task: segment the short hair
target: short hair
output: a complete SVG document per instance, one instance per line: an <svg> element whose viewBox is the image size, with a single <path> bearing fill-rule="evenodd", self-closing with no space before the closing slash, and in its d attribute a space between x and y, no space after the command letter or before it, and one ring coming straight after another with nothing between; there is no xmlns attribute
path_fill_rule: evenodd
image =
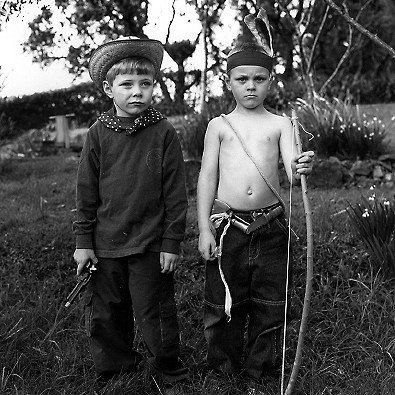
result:
<svg viewBox="0 0 395 395"><path fill-rule="evenodd" d="M153 65L151 61L145 58L141 57L132 57L123 59L111 66L106 75L105 80L111 85L112 85L117 75L126 74L134 74L132 73L141 74L149 74L155 77L155 70Z"/></svg>

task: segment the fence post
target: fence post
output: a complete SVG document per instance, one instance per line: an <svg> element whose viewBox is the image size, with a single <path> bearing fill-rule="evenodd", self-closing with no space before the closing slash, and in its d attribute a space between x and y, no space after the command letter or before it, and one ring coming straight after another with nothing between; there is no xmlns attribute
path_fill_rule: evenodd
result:
<svg viewBox="0 0 395 395"><path fill-rule="evenodd" d="M69 131L68 118L74 116L74 114L64 114L66 115L61 115L51 116L50 119L55 119L56 127L56 145L60 146L64 146L67 149L71 148L70 147L70 135Z"/></svg>

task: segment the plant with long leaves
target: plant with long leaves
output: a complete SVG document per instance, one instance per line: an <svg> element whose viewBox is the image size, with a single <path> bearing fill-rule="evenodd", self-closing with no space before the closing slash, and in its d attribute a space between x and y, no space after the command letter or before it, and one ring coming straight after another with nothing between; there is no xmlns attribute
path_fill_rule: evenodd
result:
<svg viewBox="0 0 395 395"><path fill-rule="evenodd" d="M347 211L351 224L357 235L362 241L370 255L372 264L375 271L381 271L386 279L395 279L395 198L393 201L385 200L380 200L373 196L368 199L362 198L361 202L354 205L349 204Z"/></svg>
<svg viewBox="0 0 395 395"><path fill-rule="evenodd" d="M370 158L375 158L386 152L387 147L385 139L387 137L385 124L376 117L369 118L363 113L356 106L352 105L349 99L343 100L338 99L328 100L323 97L316 95L312 101L297 99L298 113L302 124L309 130L315 130L315 139L307 143L308 148L315 150L317 154L327 157L332 156L337 156L343 159Z"/></svg>

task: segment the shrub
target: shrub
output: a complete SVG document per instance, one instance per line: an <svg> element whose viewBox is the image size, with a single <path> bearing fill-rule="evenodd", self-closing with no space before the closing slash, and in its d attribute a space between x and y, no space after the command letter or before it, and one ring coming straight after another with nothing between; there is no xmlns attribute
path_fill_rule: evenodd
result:
<svg viewBox="0 0 395 395"><path fill-rule="evenodd" d="M202 156L204 144L204 138L208 122L207 118L200 114L194 113L189 113L191 114L169 117L169 121L173 124L178 134L184 154L186 160L194 159L195 160L199 160Z"/></svg>
<svg viewBox="0 0 395 395"><path fill-rule="evenodd" d="M343 101L336 99L329 101L321 97L317 96L310 102L300 99L297 100L298 112L298 116L302 125L309 131L314 134L314 138L308 143L308 147L315 150L317 154L325 157L334 156L344 159L357 159L376 158L386 152L386 145L383 140L386 138L385 127L381 120L376 117L368 120L365 114L361 115L360 111L347 100Z"/></svg>
<svg viewBox="0 0 395 395"><path fill-rule="evenodd" d="M3 112L0 112L0 140L10 139L16 135L15 126L15 122Z"/></svg>
<svg viewBox="0 0 395 395"><path fill-rule="evenodd" d="M347 212L351 223L358 237L360 237L371 257L372 262L376 271L381 271L387 279L391 279L395 278L395 199L391 202L385 199L380 201L374 195L368 199L363 198L361 203L354 205L349 205Z"/></svg>
<svg viewBox="0 0 395 395"><path fill-rule="evenodd" d="M186 103L181 103L177 104L173 102L169 102L165 100L155 101L154 99L154 104L153 102L154 107L164 115L167 116L182 115L187 114L193 112L193 108L192 108Z"/></svg>
<svg viewBox="0 0 395 395"><path fill-rule="evenodd" d="M232 111L235 107L235 101L233 96L231 92L225 89L221 96L217 96L209 97L207 105L208 114L207 115L209 119L216 117L223 113L226 114Z"/></svg>
<svg viewBox="0 0 395 395"><path fill-rule="evenodd" d="M76 121L78 125L90 126L101 112L108 110L111 106L111 102L104 93L98 91L91 82L87 82L64 89L60 89L52 91L36 93L32 95L25 95L21 97L4 98L0 99L0 113L4 113L7 119L12 119L17 130L24 131L31 129L40 129L46 126L50 116L64 114L74 113Z"/></svg>

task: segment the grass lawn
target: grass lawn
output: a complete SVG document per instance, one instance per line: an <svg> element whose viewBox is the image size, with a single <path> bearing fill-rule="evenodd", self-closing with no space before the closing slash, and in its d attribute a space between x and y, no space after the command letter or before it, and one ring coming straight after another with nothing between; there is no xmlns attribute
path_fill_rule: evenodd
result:
<svg viewBox="0 0 395 395"><path fill-rule="evenodd" d="M60 309L66 296L75 283L73 257L74 241L71 230L74 213L74 186L78 158L71 153L57 156L11 162L0 175L0 306L2 317L0 324L0 394L95 394L163 394L159 381L155 381L148 370L134 375L123 375L100 390L97 386L84 332L81 300L67 309ZM371 191L358 189L315 190L310 192L314 216L314 282L311 309L301 368L294 394L351 395L393 394L395 386L395 293L392 285L386 284L371 272L369 258L357 240L352 236L344 210L349 202L358 202L361 195L368 196ZM191 380L180 388L179 394L243 394L243 385L238 378L215 378L207 374L204 364L205 346L202 327L202 300L204 265L197 252L196 201L191 196L186 236L180 264L176 274L183 361L191 367ZM287 330L286 372L288 376L293 362L304 292L305 270L305 245L303 205L299 188L294 188L292 200L292 227L301 238L294 243L294 286L291 293L293 319ZM143 351L141 335L137 332L136 345ZM388 195L390 191L378 190L375 195Z"/></svg>

